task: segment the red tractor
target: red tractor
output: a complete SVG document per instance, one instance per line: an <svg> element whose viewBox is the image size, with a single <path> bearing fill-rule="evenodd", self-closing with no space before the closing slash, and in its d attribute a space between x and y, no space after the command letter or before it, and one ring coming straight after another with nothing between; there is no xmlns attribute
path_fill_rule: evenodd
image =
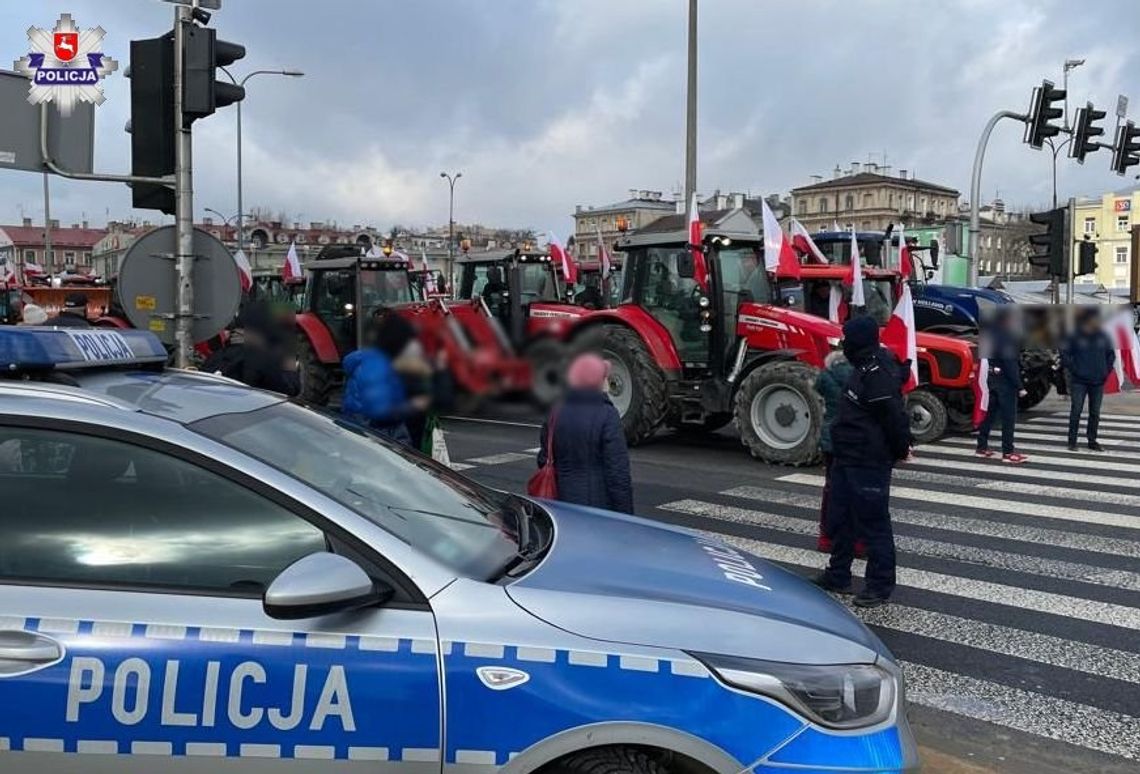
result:
<svg viewBox="0 0 1140 774"><path fill-rule="evenodd" d="M522 354L530 364L532 376L531 393L540 404L546 405L558 398L562 388L562 373L567 350L565 344L578 321L592 310L576 303L549 255L545 252L529 250L513 250L465 256L458 261L457 302L465 302L497 321L509 347Z"/></svg>
<svg viewBox="0 0 1140 774"><path fill-rule="evenodd" d="M942 436L947 429L966 431L971 430L974 396L971 388L976 368L976 340L970 337L945 335L919 330L916 335L920 387L907 395L912 434L919 443L928 443ZM887 260L892 253L891 232L857 232L856 237L863 262L864 294L867 302L866 311L883 324L887 322L902 291L904 279L898 269L885 267L898 260ZM826 232L813 235L813 240L831 263L827 265L807 264L802 265L804 290L808 311L825 318L828 313L825 285L842 280L848 271L851 257L851 232ZM911 243L912 254L928 249ZM921 272L921 263L916 261L916 266Z"/></svg>
<svg viewBox="0 0 1140 774"><path fill-rule="evenodd" d="M408 263L401 259L362 257L356 247L326 247L307 268L308 276L302 310L297 316L302 398L323 405L342 386L344 377L340 365L345 355L359 346L375 314L384 308L411 320L429 357L444 350L457 387L463 397L475 400L489 395L526 390L530 381L527 364L504 350L487 323L459 322L456 317L467 314L438 297L424 301L410 275ZM479 339L468 335L469 330L485 332Z"/></svg>
<svg viewBox="0 0 1140 774"><path fill-rule="evenodd" d="M907 394L907 407L912 434L918 443L928 443L941 438L950 423L949 417L971 417L973 398L971 386L975 364L971 344L965 340L919 331L916 335L919 378L919 386ZM881 326L887 323L902 292L904 281L899 271L870 266L863 268L866 310ZM829 310L828 294L833 283L841 283L849 268L841 265L806 264L801 267L805 307L809 313L826 318Z"/></svg>
<svg viewBox="0 0 1140 774"><path fill-rule="evenodd" d="M712 431L736 420L742 441L754 457L777 464L802 465L817 461L824 406L814 389L815 378L828 352L839 343L840 327L794 308L773 303L776 293L764 269L763 242L749 214L737 209L706 227L701 247L710 275L707 289L698 284L684 215L669 215L620 240L617 248L625 253L620 301L614 308L586 313L576 320L569 334L573 347L599 351L612 363L609 390L630 443L642 442L664 427Z"/></svg>

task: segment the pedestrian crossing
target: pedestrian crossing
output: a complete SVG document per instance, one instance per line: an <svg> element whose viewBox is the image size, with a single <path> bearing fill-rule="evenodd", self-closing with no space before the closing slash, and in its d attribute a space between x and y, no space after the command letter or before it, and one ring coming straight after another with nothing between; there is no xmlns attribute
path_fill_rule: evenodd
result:
<svg viewBox="0 0 1140 774"><path fill-rule="evenodd" d="M1018 448L1030 454L1029 464L1015 467L973 456L973 438L949 438L920 448L914 461L896 468L892 488L892 511L898 555L898 588L890 606L869 610L851 609L886 641L904 666L910 703L1114 756L1125 770L1140 759L1140 499L1140 457L1131 451L1140 441L1140 417L1114 419L1101 425L1103 453L1066 450L1067 415L1059 413L1034 420L1038 432L1017 430ZM827 557L815 550L823 475L817 468L785 472L760 485L743 484L659 503L656 508L664 520L688 526L805 575L824 567ZM857 561L854 570L859 577L864 565Z"/></svg>

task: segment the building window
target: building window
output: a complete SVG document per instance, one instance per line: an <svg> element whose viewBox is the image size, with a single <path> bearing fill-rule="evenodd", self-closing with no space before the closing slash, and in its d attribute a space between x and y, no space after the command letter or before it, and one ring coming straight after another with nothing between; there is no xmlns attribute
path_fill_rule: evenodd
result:
<svg viewBox="0 0 1140 774"><path fill-rule="evenodd" d="M800 199L797 203L797 210L798 214L803 215L807 214L807 208L806 201Z"/></svg>
<svg viewBox="0 0 1140 774"><path fill-rule="evenodd" d="M996 247L1000 250L1002 247L1002 239L999 235L996 240Z"/></svg>
<svg viewBox="0 0 1140 774"><path fill-rule="evenodd" d="M825 197L821 197L818 201L818 213L828 213L828 201Z"/></svg>
<svg viewBox="0 0 1140 774"><path fill-rule="evenodd" d="M921 200L920 205L920 211L925 212L927 209L927 200L924 196Z"/></svg>
<svg viewBox="0 0 1140 774"><path fill-rule="evenodd" d="M865 193L863 196L863 205L864 209L869 209L873 207L873 195L870 193Z"/></svg>
<svg viewBox="0 0 1140 774"><path fill-rule="evenodd" d="M35 262L35 256L36 254L34 250L24 250L24 262Z"/></svg>
<svg viewBox="0 0 1140 774"><path fill-rule="evenodd" d="M1096 217L1086 217L1084 220L1084 234L1091 235L1095 235L1096 227Z"/></svg>
<svg viewBox="0 0 1140 774"><path fill-rule="evenodd" d="M854 195L848 194L845 198L845 210L849 211L854 209Z"/></svg>
<svg viewBox="0 0 1140 774"><path fill-rule="evenodd" d="M1128 215L1118 215L1116 221L1116 228L1117 232L1128 232L1130 229L1130 220Z"/></svg>
<svg viewBox="0 0 1140 774"><path fill-rule="evenodd" d="M888 196L888 204L889 208L893 210L895 205L894 200L894 196L891 192Z"/></svg>
<svg viewBox="0 0 1140 774"><path fill-rule="evenodd" d="M1128 246L1117 246L1115 249L1115 264L1128 264Z"/></svg>

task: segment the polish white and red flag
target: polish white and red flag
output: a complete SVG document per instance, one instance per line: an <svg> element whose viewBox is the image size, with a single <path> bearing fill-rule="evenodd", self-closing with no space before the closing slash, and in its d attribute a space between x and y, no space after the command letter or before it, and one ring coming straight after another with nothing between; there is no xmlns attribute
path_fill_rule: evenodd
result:
<svg viewBox="0 0 1140 774"><path fill-rule="evenodd" d="M703 227L700 219L697 194L694 192L690 198L689 207L688 233L694 266L694 279L703 292L708 293L709 289L709 273L703 246Z"/></svg>
<svg viewBox="0 0 1140 774"><path fill-rule="evenodd" d="M598 242L597 249L602 280L608 280L612 272L612 259L603 239L600 228L596 226L596 237Z"/></svg>
<svg viewBox="0 0 1140 774"><path fill-rule="evenodd" d="M1126 379L1135 386L1140 387L1140 340L1133 326L1133 313L1126 309L1113 316L1111 335L1116 353L1117 377L1122 387Z"/></svg>
<svg viewBox="0 0 1140 774"><path fill-rule="evenodd" d="M767 271L779 278L790 278L799 279L801 275L800 263L792 246L791 241L780 226L776 217L765 200L761 199L762 216L764 235L765 266Z"/></svg>
<svg viewBox="0 0 1140 774"><path fill-rule="evenodd" d="M899 234L899 269L904 280L910 279L913 274L913 263L910 249L906 241L905 226L900 223Z"/></svg>
<svg viewBox="0 0 1140 774"><path fill-rule="evenodd" d="M30 277L35 277L42 276L44 272L43 268L38 264L33 261L25 260L22 269L24 275L25 281Z"/></svg>
<svg viewBox="0 0 1140 774"><path fill-rule="evenodd" d="M808 231L798 219L792 218L790 228L793 246L800 254L808 256L817 263L828 265L829 261L816 244Z"/></svg>
<svg viewBox="0 0 1140 774"><path fill-rule="evenodd" d="M979 362L975 378L971 385L975 400L972 418L972 424L976 429L983 422L989 410L989 401L990 395L988 382L989 370L989 358L982 357Z"/></svg>
<svg viewBox="0 0 1140 774"><path fill-rule="evenodd" d="M242 292L248 292L252 286L252 273L251 266L243 250L239 249L233 256L234 261L239 271Z"/></svg>
<svg viewBox="0 0 1140 774"><path fill-rule="evenodd" d="M851 258L850 265L844 279L844 284L851 287L851 305L859 307L865 306L865 294L863 284L863 276L860 253L854 229L851 229Z"/></svg>
<svg viewBox="0 0 1140 774"><path fill-rule="evenodd" d="M909 362L910 373L902 388L904 395L918 386L918 375L916 331L912 298L909 285L904 284L902 292L890 319L881 332L882 344L892 351L901 363Z"/></svg>
<svg viewBox="0 0 1140 774"><path fill-rule="evenodd" d="M559 241L552 232L548 232L548 248L550 253L551 259L560 266L565 281L570 284L577 284L578 267L570 253Z"/></svg>
<svg viewBox="0 0 1140 774"><path fill-rule="evenodd" d="M843 297L843 293L842 286L837 282L830 283L829 302L829 322L840 324L847 319L847 305Z"/></svg>
<svg viewBox="0 0 1140 774"><path fill-rule="evenodd" d="M301 280L303 276L299 260L294 242L291 242L281 271L283 279L287 282Z"/></svg>
<svg viewBox="0 0 1140 774"><path fill-rule="evenodd" d="M430 270L425 248L421 248L421 267L424 274L424 289L427 294L437 294L437 289L435 273Z"/></svg>

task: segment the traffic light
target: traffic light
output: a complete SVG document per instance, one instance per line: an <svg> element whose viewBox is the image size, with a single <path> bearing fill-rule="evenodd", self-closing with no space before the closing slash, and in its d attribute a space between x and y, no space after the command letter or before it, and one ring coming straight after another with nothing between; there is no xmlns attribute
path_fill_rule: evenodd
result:
<svg viewBox="0 0 1140 774"><path fill-rule="evenodd" d="M1032 251L1029 260L1032 265L1047 268L1050 275L1057 276L1067 276L1068 252L1065 234L1065 223L1068 213L1068 207L1061 207L1047 212L1030 214L1029 218L1032 223L1046 227L1042 233L1030 235L1028 239Z"/></svg>
<svg viewBox="0 0 1140 774"><path fill-rule="evenodd" d="M243 100L245 93L244 88L228 81L224 75L219 80L217 68L229 65L245 56L245 49L242 45L216 39L216 30L189 23L185 29L183 115L184 121L188 124L194 120L211 115L216 109Z"/></svg>
<svg viewBox="0 0 1140 774"><path fill-rule="evenodd" d="M1061 118L1065 111L1060 107L1055 107L1054 103L1063 103L1066 96L1066 91L1054 88L1054 84L1050 81L1044 79L1041 86L1034 88L1024 137L1024 141L1036 149L1041 149L1045 139L1056 136L1060 131L1060 127L1049 123L1054 119Z"/></svg>
<svg viewBox="0 0 1140 774"><path fill-rule="evenodd" d="M1128 167L1140 164L1140 130L1135 127L1134 122L1129 121L1118 127L1113 148L1113 154L1111 169L1120 175L1126 174Z"/></svg>
<svg viewBox="0 0 1140 774"><path fill-rule="evenodd" d="M1079 245L1078 268L1076 275L1079 276L1095 274L1097 269L1096 258L1098 248L1094 242L1090 241L1087 234L1084 239Z"/></svg>
<svg viewBox="0 0 1140 774"><path fill-rule="evenodd" d="M1074 124L1074 132L1069 150L1069 156L1083 165L1087 153L1095 152L1101 146L1095 138L1104 134L1104 129L1094 124L1106 117L1107 112L1094 109L1091 101L1077 111Z"/></svg>
<svg viewBox="0 0 1140 774"><path fill-rule="evenodd" d="M175 167L175 117L173 84L174 76L174 53L173 32L156 38L130 41L130 65L128 71L131 95L131 115L127 130L131 133L132 175L147 177L160 177L174 174ZM164 185L135 183L131 185L133 207L140 209L156 209L168 214L175 213L175 199L173 189Z"/></svg>

